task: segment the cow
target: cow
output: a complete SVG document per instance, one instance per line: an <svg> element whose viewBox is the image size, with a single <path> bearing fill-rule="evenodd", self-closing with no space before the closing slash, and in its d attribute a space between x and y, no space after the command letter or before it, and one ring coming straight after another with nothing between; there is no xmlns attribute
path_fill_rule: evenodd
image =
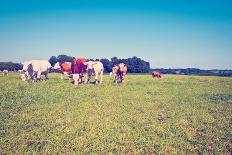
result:
<svg viewBox="0 0 232 155"><path fill-rule="evenodd" d="M113 72L110 72L109 74L110 78L113 74Z"/></svg>
<svg viewBox="0 0 232 155"><path fill-rule="evenodd" d="M16 71L21 74L22 72L23 74L22 70L21 70Z"/></svg>
<svg viewBox="0 0 232 155"><path fill-rule="evenodd" d="M70 81L71 79L71 62L66 62L60 63L62 62L58 62L54 65L53 69L57 69L61 71L61 77L62 81L64 78L64 74L67 75L68 75Z"/></svg>
<svg viewBox="0 0 232 155"><path fill-rule="evenodd" d="M153 73L152 71L152 76L153 78L158 77L156 78L161 78L161 73L159 72L154 71Z"/></svg>
<svg viewBox="0 0 232 155"><path fill-rule="evenodd" d="M46 60L31 60L29 61L25 61L23 64L23 68L22 70L24 73L26 80L30 80L35 81L40 80L41 76L41 74L44 74L45 76L45 80L48 80L48 75L49 71L51 68L51 64ZM22 78L22 80L24 80L23 78L25 77L21 76Z"/></svg>
<svg viewBox="0 0 232 155"><path fill-rule="evenodd" d="M87 61L89 62L84 62L84 66L85 64L87 68L86 69L87 74L86 78L85 83L89 83L90 80L92 75L95 75L95 84L102 83L104 69L103 64L99 61Z"/></svg>
<svg viewBox="0 0 232 155"><path fill-rule="evenodd" d="M112 68L112 71L114 75L114 82L116 83L121 82L125 82L125 76L127 72L127 67L124 63L120 63L116 65Z"/></svg>
<svg viewBox="0 0 232 155"><path fill-rule="evenodd" d="M127 66L123 63L122 63L118 64L118 66L117 77L119 81L124 82L125 80L125 76L127 72Z"/></svg>
<svg viewBox="0 0 232 155"><path fill-rule="evenodd" d="M86 68L87 68L85 64L84 66L84 62L87 62L87 59L85 58L75 58L71 63L71 72L73 76L74 84L77 85L78 85L78 84L83 82L82 79L83 76L84 78L84 74L86 73Z"/></svg>
<svg viewBox="0 0 232 155"><path fill-rule="evenodd" d="M3 75L4 76L8 76L9 71L6 69L5 69L2 71Z"/></svg>

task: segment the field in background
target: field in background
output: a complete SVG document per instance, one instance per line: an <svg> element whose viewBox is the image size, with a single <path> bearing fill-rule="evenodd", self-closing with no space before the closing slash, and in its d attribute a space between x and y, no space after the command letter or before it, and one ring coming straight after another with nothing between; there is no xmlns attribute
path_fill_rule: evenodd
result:
<svg viewBox="0 0 232 155"><path fill-rule="evenodd" d="M137 153L192 154L210 153L211 152L216 154L229 153L232 149L232 78L220 77L187 76L173 75L166 75L161 79L154 79L149 75L127 75L127 83L119 84L114 84L108 75L105 74L102 85L82 84L77 87L73 85L67 80L61 80L59 74L50 74L50 80L45 82L30 83L21 81L18 73L10 73L8 77L0 76L0 152L13 153L39 152L42 153L88 153L92 152L97 153L116 153L133 154Z"/></svg>

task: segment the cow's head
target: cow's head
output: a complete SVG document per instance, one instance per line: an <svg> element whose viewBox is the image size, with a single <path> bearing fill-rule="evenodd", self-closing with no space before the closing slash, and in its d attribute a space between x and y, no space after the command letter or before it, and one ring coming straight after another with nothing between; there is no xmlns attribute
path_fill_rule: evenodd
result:
<svg viewBox="0 0 232 155"><path fill-rule="evenodd" d="M119 65L118 63L118 67L121 72L123 72L123 70L126 65L124 63L120 63Z"/></svg>
<svg viewBox="0 0 232 155"><path fill-rule="evenodd" d="M98 63L93 61L87 61L89 62L84 62L82 63L86 66L86 70L90 70L93 69L93 66Z"/></svg>
<svg viewBox="0 0 232 155"><path fill-rule="evenodd" d="M28 80L28 73L26 72L22 74L20 74L21 76L22 81L24 81Z"/></svg>
<svg viewBox="0 0 232 155"><path fill-rule="evenodd" d="M31 62L32 61L27 61L23 63L23 67L22 71L21 78L24 82L24 80L28 80L32 79L33 73L33 66Z"/></svg>

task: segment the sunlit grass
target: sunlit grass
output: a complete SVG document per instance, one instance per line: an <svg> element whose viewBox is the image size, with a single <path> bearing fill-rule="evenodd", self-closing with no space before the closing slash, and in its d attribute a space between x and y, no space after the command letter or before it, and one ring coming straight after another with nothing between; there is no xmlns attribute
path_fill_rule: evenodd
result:
<svg viewBox="0 0 232 155"><path fill-rule="evenodd" d="M24 153L29 152L52 153L128 153L132 154L139 153L189 154L210 153L221 154L231 151L232 146L231 142L232 136L231 118L232 110L232 79L223 77L184 76L166 75L161 79L154 79L149 75L127 75L126 83L118 84L113 83L109 76L105 75L103 79L103 84L97 85L92 84L75 86L67 80L61 80L59 74L50 74L50 80L45 82L28 83L21 81L18 74L10 72L9 77L0 76L0 151L10 153Z"/></svg>

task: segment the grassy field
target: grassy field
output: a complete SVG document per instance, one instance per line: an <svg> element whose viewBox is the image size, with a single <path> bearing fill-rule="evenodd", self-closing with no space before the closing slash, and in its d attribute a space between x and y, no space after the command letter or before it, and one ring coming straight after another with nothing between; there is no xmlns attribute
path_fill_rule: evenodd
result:
<svg viewBox="0 0 232 155"><path fill-rule="evenodd" d="M220 77L187 76L173 75L166 75L161 79L154 79L149 75L127 75L127 83L119 84L114 84L108 75L104 76L103 84L99 85L87 84L89 85L82 84L77 87L72 84L67 80L61 80L59 74L50 74L50 80L45 82L30 83L21 81L17 73L10 73L8 77L4 77L0 74L0 153L4 152L8 153L25 153L29 152L50 153L59 153L63 154L72 153L87 153L140 154L207 154L209 153L220 154L232 152L232 78Z"/></svg>

